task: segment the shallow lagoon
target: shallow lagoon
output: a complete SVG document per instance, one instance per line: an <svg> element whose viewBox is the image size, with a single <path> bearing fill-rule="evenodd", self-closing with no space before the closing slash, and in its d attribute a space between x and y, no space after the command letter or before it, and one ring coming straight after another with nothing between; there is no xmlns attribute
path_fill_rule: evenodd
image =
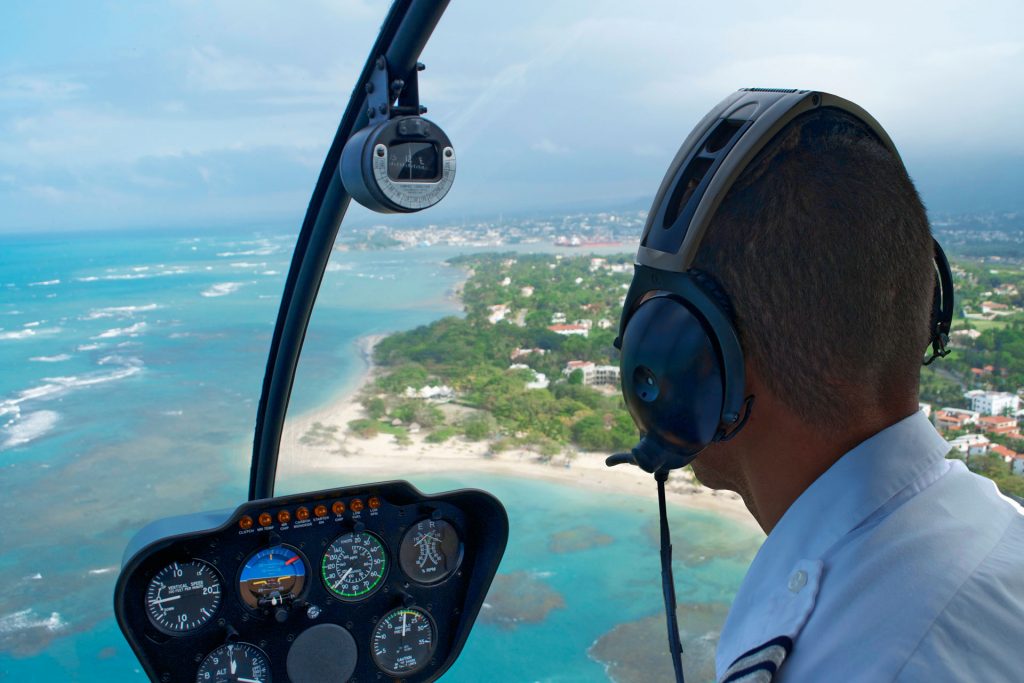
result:
<svg viewBox="0 0 1024 683"><path fill-rule="evenodd" d="M0 449L5 552L0 557L0 679L140 681L137 665L112 619L112 591L123 548L133 533L148 521L168 514L235 506L245 495L249 441L266 352L293 238L286 235L221 233L3 238L0 277ZM413 481L429 492L468 485L492 490L506 505L513 523L499 588L514 596L496 595L447 680L568 681L601 680L605 667L587 655L593 643L618 625L658 614L661 605L653 502L519 479L448 475ZM293 411L312 409L350 386L362 369L354 341L362 335L412 327L458 310L447 295L461 277L457 270L440 265L454 250L336 254L323 286L300 369ZM710 515L678 510L673 512L680 604L728 602L758 544L755 533ZM294 480L281 489L322 488L359 482ZM518 593L533 590L535 601L520 601ZM507 608L521 603L531 608L520 614Z"/></svg>

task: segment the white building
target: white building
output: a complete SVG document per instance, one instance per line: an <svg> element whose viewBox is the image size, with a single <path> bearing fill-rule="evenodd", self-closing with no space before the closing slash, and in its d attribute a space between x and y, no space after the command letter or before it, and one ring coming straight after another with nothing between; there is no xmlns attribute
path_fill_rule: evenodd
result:
<svg viewBox="0 0 1024 683"><path fill-rule="evenodd" d="M589 336L589 327L573 324L556 324L548 326L548 329L554 332L565 336L576 335L587 337Z"/></svg>
<svg viewBox="0 0 1024 683"><path fill-rule="evenodd" d="M1012 458L1011 467L1011 473L1012 473L1018 476L1024 476L1024 454L1019 454Z"/></svg>
<svg viewBox="0 0 1024 683"><path fill-rule="evenodd" d="M567 319L565 313L561 312L555 312L551 318L551 324L565 324Z"/></svg>
<svg viewBox="0 0 1024 683"><path fill-rule="evenodd" d="M520 294L524 297L531 297L535 291L533 286L523 286L520 290Z"/></svg>
<svg viewBox="0 0 1024 683"><path fill-rule="evenodd" d="M972 410L985 415L1003 415L1008 411L1013 414L1020 409L1020 398L1015 394L1007 392L998 392L978 390L965 392L964 396L971 401Z"/></svg>
<svg viewBox="0 0 1024 683"><path fill-rule="evenodd" d="M547 350L538 348L516 348L511 354L510 359L514 361L520 358L533 354L543 355L547 353Z"/></svg>
<svg viewBox="0 0 1024 683"><path fill-rule="evenodd" d="M949 335L953 339L962 339L977 340L981 335L981 331L974 329L963 329L954 331Z"/></svg>
<svg viewBox="0 0 1024 683"><path fill-rule="evenodd" d="M986 453L991 443L987 437L981 434L974 433L960 436L949 442L951 447L965 454L969 457Z"/></svg>
<svg viewBox="0 0 1024 683"><path fill-rule="evenodd" d="M569 361L563 370L563 375L570 376L574 371L579 370L583 373L583 384L587 386L618 385L620 380L620 367L613 365L598 365L591 361Z"/></svg>
<svg viewBox="0 0 1024 683"><path fill-rule="evenodd" d="M408 398L417 398L435 401L446 401L455 397L455 393L453 389L446 385L441 385L437 386L424 386L418 390L408 385L404 392L404 396Z"/></svg>
<svg viewBox="0 0 1024 683"><path fill-rule="evenodd" d="M488 320L492 325L504 319L510 310L509 306L505 304L495 305L489 306L490 315L488 316Z"/></svg>
<svg viewBox="0 0 1024 683"><path fill-rule="evenodd" d="M533 375L533 379L527 382L525 386L526 389L544 389L548 387L550 383L545 374L535 371L527 365L519 363L509 365L509 370L529 370Z"/></svg>
<svg viewBox="0 0 1024 683"><path fill-rule="evenodd" d="M919 403L919 409L926 417L930 418L932 411L932 405L925 403Z"/></svg>

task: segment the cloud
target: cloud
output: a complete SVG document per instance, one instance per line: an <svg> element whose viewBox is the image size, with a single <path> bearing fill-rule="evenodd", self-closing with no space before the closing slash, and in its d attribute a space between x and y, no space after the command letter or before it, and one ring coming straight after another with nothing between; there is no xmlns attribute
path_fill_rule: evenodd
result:
<svg viewBox="0 0 1024 683"><path fill-rule="evenodd" d="M351 89L358 75L358 69L337 66L315 72L293 64L257 60L236 54L230 55L213 46L190 48L187 59L187 85L202 91L256 95L261 102L270 105L309 105L338 104L342 94Z"/></svg>
<svg viewBox="0 0 1024 683"><path fill-rule="evenodd" d="M459 177L445 208L483 201L498 211L548 193L563 193L568 202L593 196L653 193L668 161L698 117L735 88L751 85L810 87L830 91L858 102L880 120L909 159L941 149L951 167L967 154L1024 155L1024 132L1007 117L1024 107L1024 89L1015 87L1024 71L1024 6L1017 0L997 0L981 6L958 0L938 0L928 4L865 0L848 6L792 0L695 4L666 0L629 4L608 0L522 0L516 3L452 2L425 51L420 93L433 119L447 130L459 152ZM301 214L358 72L387 8L382 0L321 0L298 7L227 0L216 3L177 2L154 9L95 7L61 33L32 29L31 40L5 45L0 88L0 230L24 225L145 220L158 213L164 221ZM69 39L87 18L91 37L87 48ZM54 11L43 4L28 14ZM163 20L143 21L153 11Z"/></svg>
<svg viewBox="0 0 1024 683"><path fill-rule="evenodd" d="M565 146L557 144L547 138L542 138L531 145L531 149L549 155L561 155L569 153L570 149Z"/></svg>
<svg viewBox="0 0 1024 683"><path fill-rule="evenodd" d="M50 103L69 100L83 93L87 89L84 84L68 77L55 75L27 72L29 73L17 73L0 76L0 102L13 103L22 105L36 103Z"/></svg>

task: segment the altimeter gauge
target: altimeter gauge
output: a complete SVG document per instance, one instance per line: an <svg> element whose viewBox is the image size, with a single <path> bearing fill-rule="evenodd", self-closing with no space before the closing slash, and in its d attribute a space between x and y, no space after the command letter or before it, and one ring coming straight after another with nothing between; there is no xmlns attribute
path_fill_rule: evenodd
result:
<svg viewBox="0 0 1024 683"><path fill-rule="evenodd" d="M416 672L429 664L437 645L436 630L432 620L426 612L417 608L399 608L387 614L375 626L372 637L372 657L379 668L388 674L401 675Z"/></svg>
<svg viewBox="0 0 1024 683"><path fill-rule="evenodd" d="M237 642L223 645L208 654L201 664L196 677L196 683L271 683L271 674L269 657L259 648L249 643Z"/></svg>
<svg viewBox="0 0 1024 683"><path fill-rule="evenodd" d="M161 632L172 635L178 635L199 629L213 618L221 604L221 581L219 575L211 565L199 560L190 560L183 562L174 562L164 567L150 579L145 596L146 612L152 625Z"/></svg>
<svg viewBox="0 0 1024 683"><path fill-rule="evenodd" d="M424 519L408 530L401 541L399 552L399 563L403 571L410 579L423 584L432 584L441 582L457 569L462 560L463 544L456 530L449 522L442 520Z"/></svg>
<svg viewBox="0 0 1024 683"><path fill-rule="evenodd" d="M342 534L333 541L326 550L322 560L322 577L325 585L332 595L344 601L354 601L363 599L377 590L382 584L387 568L387 555L383 543L373 534L363 531Z"/></svg>

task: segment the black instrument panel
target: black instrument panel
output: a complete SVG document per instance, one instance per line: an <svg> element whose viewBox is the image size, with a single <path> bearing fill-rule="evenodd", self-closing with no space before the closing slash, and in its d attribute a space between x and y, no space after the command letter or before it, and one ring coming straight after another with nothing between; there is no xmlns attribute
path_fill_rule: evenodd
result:
<svg viewBox="0 0 1024 683"><path fill-rule="evenodd" d="M249 502L232 511L191 515L158 522L140 532L130 546L115 591L115 613L121 629L152 681L173 682L312 683L316 681L433 681L449 668L461 651L499 564L507 541L508 521L503 506L492 496L479 490L464 490L426 496L406 482L388 482Z"/></svg>

